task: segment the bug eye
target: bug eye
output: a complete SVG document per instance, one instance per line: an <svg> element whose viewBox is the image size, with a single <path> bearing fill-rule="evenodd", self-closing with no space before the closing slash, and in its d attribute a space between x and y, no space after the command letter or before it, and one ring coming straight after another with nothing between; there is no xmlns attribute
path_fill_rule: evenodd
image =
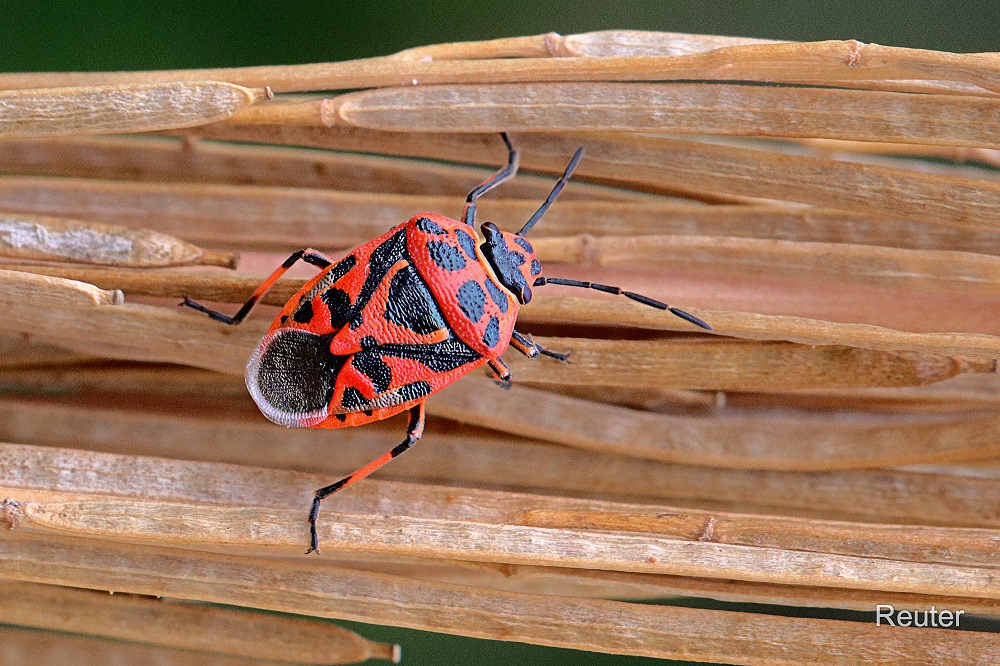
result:
<svg viewBox="0 0 1000 666"><path fill-rule="evenodd" d="M532 293L531 289L526 285L521 291L519 300L521 304L525 304L529 303L532 297Z"/></svg>
<svg viewBox="0 0 1000 666"><path fill-rule="evenodd" d="M500 230L494 223L490 222L486 222L481 225L481 230L488 241L492 240L496 236L501 234Z"/></svg>

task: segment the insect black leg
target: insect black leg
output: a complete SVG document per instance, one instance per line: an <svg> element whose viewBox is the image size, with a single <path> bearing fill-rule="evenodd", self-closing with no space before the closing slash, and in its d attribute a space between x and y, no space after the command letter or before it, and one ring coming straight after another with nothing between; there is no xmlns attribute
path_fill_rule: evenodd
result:
<svg viewBox="0 0 1000 666"><path fill-rule="evenodd" d="M497 384L503 388L509 389L511 385L511 374L507 365L501 358L488 360L488 365L490 369L490 375Z"/></svg>
<svg viewBox="0 0 1000 666"><path fill-rule="evenodd" d="M479 197L516 174L519 162L519 153L513 147L506 133L501 133L502 138L508 149L508 163L500 170L477 186L468 194L461 218L464 223L471 226L475 226L476 202Z"/></svg>
<svg viewBox="0 0 1000 666"><path fill-rule="evenodd" d="M180 305L192 308L207 314L213 319L231 325L236 325L243 321L253 308L282 275L298 261L302 260L319 268L324 269L333 264L332 260L321 253L311 249L301 249L291 255L258 287L235 315L230 316L208 308L186 297Z"/></svg>
<svg viewBox="0 0 1000 666"><path fill-rule="evenodd" d="M677 308L671 307L666 304L646 296L633 292L623 290L619 287L612 286L571 279L539 277L534 281L533 286L543 286L547 284L552 284L593 289L604 292L624 296L632 300L660 310L666 310L679 317L695 325L707 330L712 330L711 326L693 315Z"/></svg>
<svg viewBox="0 0 1000 666"><path fill-rule="evenodd" d="M511 338L510 345L516 350L530 358L535 358L541 355L545 355L560 361L568 362L569 355L550 351L539 345L529 338L514 330Z"/></svg>
<svg viewBox="0 0 1000 666"><path fill-rule="evenodd" d="M335 483L320 489L316 491L309 515L310 531L310 548L305 553L319 552L317 525L320 506L323 499L336 492L364 478L377 470L393 459L412 447L422 436L425 423L425 403L421 402L410 409L410 417L406 439L387 453L367 465Z"/></svg>

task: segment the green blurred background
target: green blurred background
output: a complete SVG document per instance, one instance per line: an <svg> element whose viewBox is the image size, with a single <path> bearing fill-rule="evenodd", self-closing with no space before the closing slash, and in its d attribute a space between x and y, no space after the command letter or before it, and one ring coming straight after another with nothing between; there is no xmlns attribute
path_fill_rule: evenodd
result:
<svg viewBox="0 0 1000 666"><path fill-rule="evenodd" d="M720 0L681 2L674 0L520 0L468 3L446 0L411 2L405 0L279 3L214 0L146 3L122 0L92 2L19 0L0 3L3 42L0 51L0 71L117 70L236 66L330 61L381 55L417 45L554 32L564 34L616 28L747 36L790 40L853 39L884 44L965 52L1000 50L1000 2L996 0L967 0L960 2L861 2L849 0L819 2ZM371 638L403 644L405 665L447 664L647 664L667 662L435 635L408 630L343 623ZM840 613L839 618L870 621L865 613ZM738 605L689 602L683 604L739 609ZM768 608L768 612L800 614L799 610ZM831 612L808 611L809 616L832 617Z"/></svg>
<svg viewBox="0 0 1000 666"><path fill-rule="evenodd" d="M884 44L958 51L987 51L1000 49L1000 3L995 0L961 0L957 2L909 2L886 0L880 2L765 0L696 0L686 3L675 0L520 0L467 3L450 0L385 0L278 3L221 0L145 2L129 0L106 0L99 2L8 0L0 4L3 41L0 56L3 71L176 68L312 62L382 55L408 47L438 42L482 39L556 31L563 34L613 28L642 29L802 40L854 38Z"/></svg>

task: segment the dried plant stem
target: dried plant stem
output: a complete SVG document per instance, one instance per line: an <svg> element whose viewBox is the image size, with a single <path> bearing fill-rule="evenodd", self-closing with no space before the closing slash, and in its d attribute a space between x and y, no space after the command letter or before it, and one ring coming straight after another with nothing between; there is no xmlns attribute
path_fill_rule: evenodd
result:
<svg viewBox="0 0 1000 666"><path fill-rule="evenodd" d="M145 593L168 590L172 596L417 628L466 635L607 652L725 662L737 659L745 663L777 663L854 664L890 654L899 656L898 664L918 663L946 642L949 655L965 654L990 657L997 646L986 634L927 629L884 632L870 626L817 620L680 608L641 606L607 601L551 598L416 581L365 572L329 568L318 578L313 565L153 548L58 539L43 543L26 535L0 539L9 577ZM106 571L109 558L117 563L114 569ZM197 580L188 577L197 570Z"/></svg>
<svg viewBox="0 0 1000 666"><path fill-rule="evenodd" d="M820 206L910 218L932 224L996 232L996 224L991 209L1000 204L1000 183L976 179L931 175L898 168L835 161L732 146L653 138L617 138L609 140L570 137L558 138L542 134L521 134L516 137L526 156L524 164L531 168L558 169L576 145L583 145L588 155L578 169L582 175L653 188L669 182L675 190L714 191L791 200Z"/></svg>
<svg viewBox="0 0 1000 666"><path fill-rule="evenodd" d="M718 413L726 407L758 411L765 417L776 407L791 406L820 413L838 410L853 412L858 416L874 412L955 415L993 408L1000 399L1000 393L995 380L980 387L955 381L984 375L967 375L920 387L884 389L822 389L791 392L781 390L770 393L710 392L682 389L638 389L625 387L562 385L541 385L518 381L516 386L528 388L542 386L550 393L655 413L707 416ZM30 356L31 345L10 345L13 357L0 371L0 384L5 392L30 395L66 395L132 393L136 396L154 396L162 398L197 397L205 399L235 398L245 400L247 396L244 383L234 376L188 367L154 364L96 363L90 358ZM497 399L497 393L487 384L486 403Z"/></svg>
<svg viewBox="0 0 1000 666"><path fill-rule="evenodd" d="M203 249L173 237L143 229L133 229L67 219L15 214L0 214L0 256L24 260L59 261L117 266L131 268L151 268L192 265L211 265L235 268L238 258L231 253L217 252Z"/></svg>
<svg viewBox="0 0 1000 666"><path fill-rule="evenodd" d="M548 383L624 386L646 386L733 390L754 390L758 387L783 385L786 389L861 386L909 386L930 383L966 372L995 372L995 361L940 357L922 357L908 353L880 352L843 347L808 347L781 342L757 343L722 340L673 340L640 342L572 339L566 338L539 338L546 348L570 352L573 360L567 364L535 364L529 359L510 357L511 371L533 382Z"/></svg>
<svg viewBox="0 0 1000 666"><path fill-rule="evenodd" d="M641 56L683 56L733 46L783 43L779 40L664 32L617 30L606 30L561 37L553 33L512 40L496 40L484 42L466 42L418 47L400 52L391 57L412 60L431 58L435 60L521 57L572 56L606 57ZM985 95L988 91L971 84L943 81L921 80L908 77L904 80L842 81L837 85L874 90L878 89L931 93Z"/></svg>
<svg viewBox="0 0 1000 666"><path fill-rule="evenodd" d="M989 129L1000 112L1000 100L966 95L931 95L824 88L798 88L696 83L568 83L417 86L360 91L331 98L289 102L280 100L251 107L227 120L235 124L350 126L389 131L454 132L622 131L790 138L822 138L952 146L1000 147Z"/></svg>
<svg viewBox="0 0 1000 666"><path fill-rule="evenodd" d="M784 342L758 342L712 339L676 341L617 341L576 338L540 338L542 345L573 354L572 364L511 357L511 369L526 380L547 383L753 390L863 386L907 386L931 383L966 372L994 372L994 361L873 351L839 347L814 348ZM186 312L131 304L97 307L93 298L111 299L115 297L84 283L0 270L0 280L6 289L0 299L10 316L0 323L0 330L13 333L27 332L75 351L117 359L173 362L242 375L246 360L264 331L264 322L249 322L235 329ZM61 307L39 310L40 289L52 292L46 297Z"/></svg>
<svg viewBox="0 0 1000 666"><path fill-rule="evenodd" d="M448 60L524 57L548 57L557 55L558 45L563 39L555 32L531 36L495 39L486 41L459 42L417 47L398 52L389 57L409 61Z"/></svg>
<svg viewBox="0 0 1000 666"><path fill-rule="evenodd" d="M828 419L770 416L765 413L723 416L672 416L647 413L519 387L497 396L489 384L467 381L446 389L437 400L428 402L429 412L459 421L527 437L550 441L600 452L697 465L767 469L810 470L882 467L927 460L959 460L1000 455L995 415L925 419L861 418L848 419L841 414ZM525 406L530 405L531 419L523 418Z"/></svg>
<svg viewBox="0 0 1000 666"><path fill-rule="evenodd" d="M649 191L711 193L787 200L868 214L902 217L937 225L996 232L995 220L1000 210L1000 182L926 174L901 168L844 162L761 149L645 136L609 135L601 137L523 133L513 137L522 151L522 167L559 174L575 149L583 146L587 156L576 171L579 176ZM359 150L467 161L502 163L500 143L494 134L464 134L385 132L355 128L319 128L264 125L247 127L218 124L183 131L187 134L212 138Z"/></svg>
<svg viewBox="0 0 1000 666"><path fill-rule="evenodd" d="M774 40L688 34L684 33L617 30L608 30L565 36L549 33L534 36L483 41L450 43L412 48L396 53L392 57L404 60L418 61L426 59L441 60L521 57L586 56L601 57L648 55L685 55L735 45L779 43Z"/></svg>
<svg viewBox="0 0 1000 666"><path fill-rule="evenodd" d="M372 483L380 493L338 501L339 514L328 507L320 532L329 550L505 563L635 572L989 598L999 598L988 570L996 565L996 531L908 526L865 525L866 543L845 542L844 533L856 531L856 525L772 516L695 512L603 502L424 486ZM312 479L305 475L211 464L116 457L64 451L28 451L30 458L58 456L61 467L74 457L85 466L104 468L104 478L62 479L57 490L41 480L53 472L21 472L17 488L6 488L8 514L21 530L216 549L238 546L295 554L302 540L301 510L295 506L309 496L300 489ZM171 484L140 492L145 474L156 469ZM365 513L372 500L380 503L378 515ZM255 498L240 491L257 483ZM210 480L218 494L213 497L203 484ZM119 497L91 494L99 487ZM445 494L454 499L451 504L441 502Z"/></svg>
<svg viewBox="0 0 1000 666"><path fill-rule="evenodd" d="M18 664L25 666L42 666L59 663L72 663L76 666L106 666L110 664L155 664L159 666L244 666L248 663L245 659L209 653L178 650L112 640L3 626L0 630L0 663ZM255 666L280 666L279 662L267 661L254 661Z"/></svg>
<svg viewBox="0 0 1000 666"><path fill-rule="evenodd" d="M13 300L19 299L35 307L60 306L96 307L122 304L124 300L122 293L116 290L106 291L85 283L43 275L33 275L0 269L0 281L4 286L4 296Z"/></svg>
<svg viewBox="0 0 1000 666"><path fill-rule="evenodd" d="M560 55L601 57L651 55L671 55L678 56L699 53L725 47L758 44L781 43L781 40L773 40L738 37L652 31L606 30L565 36L559 40L558 49Z"/></svg>
<svg viewBox="0 0 1000 666"><path fill-rule="evenodd" d="M616 505L583 501L563 499L554 504L536 497L465 490L468 500L495 501L490 510L451 518L438 500L427 505L438 517L394 515L326 512L320 536L330 550L644 573L664 573L704 577L996 599L1000 591L992 584L996 533L988 531L865 525L866 543L860 546L844 545L844 532L856 533L856 525L786 518L712 514L670 516L662 510ZM154 542L176 546L292 555L300 550L303 537L300 509L248 507L217 484L220 494L211 506L158 499L119 499L62 492L4 489L6 514L22 532L83 536L129 542ZM212 472L227 473L219 481L247 485L230 467L188 464L200 479ZM427 499L455 490L413 487L409 490ZM276 488L276 498L300 498L299 482L292 487ZM962 556L940 558L942 548ZM167 468L168 477L178 479L175 471Z"/></svg>
<svg viewBox="0 0 1000 666"><path fill-rule="evenodd" d="M344 664L360 662L372 658L393 659L393 646L371 642L354 633L332 625L300 619L257 614L201 605L175 603L120 595L112 596L85 590L16 582L0 582L0 621L19 625L100 636L183 649L217 652L238 657L286 662L325 664Z"/></svg>
<svg viewBox="0 0 1000 666"><path fill-rule="evenodd" d="M1000 527L991 499L997 492L997 480L939 472L921 473L889 470L816 472L730 470L680 465L609 455L495 435L488 438L437 430L432 419L426 438L435 445L420 447L376 473L383 478L494 488L533 488L545 493L627 498L631 501L736 511L776 512L850 520L989 527ZM214 402L201 411L190 405L183 411L115 410L106 404L66 405L8 400L0 404L0 432L5 440L38 442L57 447L86 447L114 453L152 455L213 462L217 461L323 472L304 482L296 502L308 501L312 490L381 456L399 437L406 424L397 421L338 431L277 428L258 415ZM45 488L57 483L58 477L44 476L65 468L65 478L78 478L76 470L93 467L114 479L103 487L88 486L86 492L177 498L169 489L175 483L202 485L202 491L183 498L203 502L217 501L229 491L210 478L202 479L194 468L181 467L181 477L173 478L161 467L142 471L130 457L122 464L109 464L107 455L87 454L81 459L56 451L61 458L40 457L43 450L14 447L4 459L2 479L39 479L22 484ZM240 486L238 501L271 505L275 500L276 488L259 477L250 486ZM365 484L338 498L338 505L375 513L379 504L350 505L380 490L378 484ZM392 510L410 513L412 494ZM337 456L320 455L336 443Z"/></svg>
<svg viewBox="0 0 1000 666"><path fill-rule="evenodd" d="M578 237L538 240L533 243L541 261L592 265L659 268L665 265L682 265L697 269L760 276L772 275L876 284L899 289L951 291L985 294L995 293L1000 279L1000 257L940 250L915 250L840 243L814 243L770 239L669 235L639 235L635 236Z"/></svg>
<svg viewBox="0 0 1000 666"><path fill-rule="evenodd" d="M843 345L865 349L994 358L1000 355L1000 341L993 335L970 333L914 333L861 324L848 324L796 317L686 308L712 324L717 334L752 340L784 340L801 344ZM185 296L219 302L242 303L259 283L260 279L247 276L169 272L130 272L93 268L34 266L26 264L7 264L8 269L84 281L106 289L121 289L131 295L180 298ZM539 294L520 314L520 320L527 323L641 328L667 331L692 330L687 325L657 312L623 302ZM286 279L278 282L262 302L271 305L284 305L301 287L305 281Z"/></svg>
<svg viewBox="0 0 1000 666"><path fill-rule="evenodd" d="M969 613L995 615L1000 604L992 600L831 588L783 585L676 576L579 570L564 568L517 565L497 565L474 562L434 561L423 558L385 558L374 556L346 555L335 560L337 566L402 576L413 579L443 582L510 591L590 598L640 599L662 599L675 596L707 598L740 603L771 603L780 605L846 609L871 612L877 604L890 603L899 608L928 608L933 604L946 608L963 608Z"/></svg>
<svg viewBox="0 0 1000 666"><path fill-rule="evenodd" d="M908 91L907 80L923 80L967 84L992 92L1000 91L1000 68L994 54L957 54L875 45L850 40L801 43L770 43L729 46L683 56L523 58L435 61L385 57L336 63L221 69L155 71L147 72L7 74L0 76L0 88L16 88L218 80L253 87L269 86L277 92L344 89L438 83L489 83L570 81L737 80L794 83L831 83L863 85L874 82Z"/></svg>
<svg viewBox="0 0 1000 666"><path fill-rule="evenodd" d="M809 470L866 468L948 461L963 461L1000 455L993 415L936 414L949 408L954 411L987 408L990 404L958 405L946 402L927 418L913 419L914 399L901 403L900 409L909 409L906 418L868 415L804 416L775 415L765 409L737 414L677 415L653 414L517 386L501 395L492 384L468 379L445 390L428 404L429 413L510 434L563 444L597 452L672 462L730 468ZM86 368L77 370L61 368L0 373L0 385L8 391L65 394L88 392L169 398L188 396L209 400L223 398L247 399L243 382L234 377L190 369L128 367ZM823 398L798 396L805 408ZM531 405L531 419L522 418L527 405ZM795 394L783 398L795 402Z"/></svg>
<svg viewBox="0 0 1000 666"><path fill-rule="evenodd" d="M184 82L138 83L127 85L115 82L105 86L55 88L42 85L37 89L0 91L0 103L5 111L0 122L0 136L39 136L142 132L189 127L225 119L263 98L263 92L226 83L202 79Z"/></svg>
<svg viewBox="0 0 1000 666"><path fill-rule="evenodd" d="M103 289L121 289L131 296L145 296L175 298L187 296L198 299L231 303L243 303L263 279L259 277L230 273L199 273L175 271L129 271L78 266L53 266L11 262L2 264L4 269L81 281L95 285ZM267 305L284 305L304 284L306 280L286 278L278 281L261 302Z"/></svg>
<svg viewBox="0 0 1000 666"><path fill-rule="evenodd" d="M689 541L647 532L637 536L618 529L612 533L583 528L488 524L475 521L335 513L328 510L319 528L321 541L328 549L451 559L649 573L669 573L692 576L998 599L1000 592L992 566L895 560L812 551L806 552L775 546L747 546L703 540ZM34 501L19 492L10 498L17 503L18 529L52 535L70 535L136 543L151 543L237 552L246 548L290 556L301 551L306 539L301 510L192 504L149 500L89 498ZM991 532L982 539L991 552L995 551L997 536ZM948 539L944 547L955 548L958 539ZM857 529L848 527L843 532L857 534ZM821 572L837 569L836 577ZM531 523L529 516L517 522ZM875 526L865 526L866 535Z"/></svg>
<svg viewBox="0 0 1000 666"><path fill-rule="evenodd" d="M851 154L856 155L885 155L908 156L921 158L934 157L961 162L976 162L992 166L1000 166L1000 151L993 149L950 146L915 145L875 142L820 139L804 139L799 141L800 144L818 153L835 157Z"/></svg>
<svg viewBox="0 0 1000 666"><path fill-rule="evenodd" d="M996 357L999 349L997 336L974 333L915 333L862 324L852 324L789 316L699 309L688 307L689 311L711 322L716 333L743 339L770 340L786 340L802 344L843 345L866 349L936 354L956 354L987 358ZM681 326L655 312L631 307L627 304L563 296L538 296L520 315L525 322L612 326L620 325L657 330L680 330Z"/></svg>
<svg viewBox="0 0 1000 666"><path fill-rule="evenodd" d="M92 356L74 353L62 347L39 342L31 341L23 335L0 335L0 368L10 368L74 364L94 360Z"/></svg>
<svg viewBox="0 0 1000 666"><path fill-rule="evenodd" d="M369 192L311 190L302 188L250 187L219 184L128 182L82 179L57 179L38 177L12 177L0 179L0 208L30 214L54 215L151 228L192 241L242 249L293 250L305 245L327 248L353 248L422 212L431 211L459 217L465 196L379 194L376 198ZM646 232L663 224L675 213L668 205L608 201L582 202L567 201L551 219L546 218L545 234L608 233ZM484 201L483 211L491 218L508 227L520 225L532 215L552 184L551 180L537 180L534 184L547 191L534 199ZM476 181L469 179L465 187L471 188ZM685 212L698 207L684 204ZM611 188L593 188L595 194Z"/></svg>
<svg viewBox="0 0 1000 666"><path fill-rule="evenodd" d="M775 585L763 583L662 575L595 571L520 565L498 565L474 562L438 561L422 558L387 558L375 556L345 555L334 560L337 566L406 577L412 579L443 582L516 592L590 598L638 599L661 599L678 596L716 599L720 601L845 609L871 612L877 604L890 603L899 608L929 608L933 603L940 607L966 609L968 613L995 615L1000 604L993 600L857 590L803 586Z"/></svg>
<svg viewBox="0 0 1000 666"><path fill-rule="evenodd" d="M0 170L13 173L140 181L211 183L251 186L278 186L345 191L383 192L398 194L464 197L472 187L490 174L491 169L433 163L415 160L268 146L245 146L193 139L181 141L168 137L109 137L78 136L42 139L6 139L0 158ZM589 200L625 201L650 199L650 195L575 181L561 193L560 201ZM502 194L507 197L535 200L544 199L552 187L552 178L521 174L515 181L505 184Z"/></svg>
<svg viewBox="0 0 1000 666"><path fill-rule="evenodd" d="M90 139L98 145L57 142L23 142L5 154L8 169L122 179L126 173L88 168L88 160L113 160L127 170L143 170L140 177L172 180L199 179L199 184L179 185L107 182L103 180L0 178L0 205L9 210L58 214L137 225L158 225L188 239L204 239L245 249L264 247L290 249L296 242L319 247L347 247L425 209L457 215L468 188L486 173L477 169L432 165L381 157L323 155L311 150L312 162L282 158L283 150L215 145L209 142L195 154L181 152L174 144L160 140ZM536 230L538 236L664 234L774 238L789 241L844 243L999 254L994 232L968 230L864 213L786 205L705 205L692 201L653 201L648 195L575 182ZM552 179L521 176L501 193L517 199L483 199L484 215L509 229L521 225L551 188ZM241 162L249 169L259 151L259 166L280 183L328 187L334 184L342 191L208 185L202 181L248 179L251 175L222 169ZM243 220L238 235L224 235L205 228L222 220L233 226ZM409 190L411 195L377 197L354 190Z"/></svg>

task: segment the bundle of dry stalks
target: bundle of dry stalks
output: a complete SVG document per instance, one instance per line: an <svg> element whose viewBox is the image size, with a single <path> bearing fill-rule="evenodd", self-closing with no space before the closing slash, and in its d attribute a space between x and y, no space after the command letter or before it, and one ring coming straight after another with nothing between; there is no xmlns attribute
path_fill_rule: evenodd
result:
<svg viewBox="0 0 1000 666"><path fill-rule="evenodd" d="M340 663L399 657L399 651L322 622L205 606L205 602L612 653L746 664L998 663L1000 647L986 632L884 627L865 622L634 603L676 597L871 611L879 604L1000 616L1000 418L1000 225L1000 157L1000 55L946 53L845 42L791 43L680 34L611 31L431 46L370 60L289 67L94 74L0 74L0 463L0 621L23 627L3 629L0 659L44 664L71 649L99 664L119 659L188 663ZM682 307L713 325L711 334L633 302L553 287L523 309L519 327L571 361L509 359L517 387L506 393L473 376L431 398L424 442L375 476L327 500L321 526L323 555L304 556L311 491L381 455L403 437L398 418L347 431L284 430L260 417L238 376L270 318L308 274L281 279L249 322L233 329L175 305L182 295L235 308L288 253L307 245L337 256L425 209L458 217L467 191L505 160L499 131L510 131L525 173L480 201L480 215L511 230L531 215L577 146L586 150L574 181L532 234L548 273L624 286ZM23 626L92 636L34 635ZM110 597L76 588L131 593Z"/></svg>

